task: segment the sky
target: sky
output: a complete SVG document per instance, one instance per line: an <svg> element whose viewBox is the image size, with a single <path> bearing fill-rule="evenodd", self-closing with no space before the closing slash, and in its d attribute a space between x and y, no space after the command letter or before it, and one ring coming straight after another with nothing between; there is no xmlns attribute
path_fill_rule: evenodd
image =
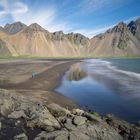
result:
<svg viewBox="0 0 140 140"><path fill-rule="evenodd" d="M103 32L108 29L114 26L118 23L122 21L127 23L129 21L137 19L140 15L140 0L0 0L0 25L3 26L8 23L12 23L17 21L21 21L27 25L29 25L33 23L37 23L39 24L47 30L51 32L62 30L65 33L73 32L77 32L82 34L88 37L91 37L98 34Z"/></svg>

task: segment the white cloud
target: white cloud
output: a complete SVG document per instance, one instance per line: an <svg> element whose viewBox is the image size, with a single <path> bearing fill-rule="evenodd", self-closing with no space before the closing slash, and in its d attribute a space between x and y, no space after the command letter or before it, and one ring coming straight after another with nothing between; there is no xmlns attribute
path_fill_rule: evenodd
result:
<svg viewBox="0 0 140 140"><path fill-rule="evenodd" d="M13 18L15 21L19 21L23 22L28 25L32 23L36 22L42 26L45 26L49 24L54 20L55 16L55 10L53 8L49 8L47 9L43 9L35 11L33 10L28 10L28 12L20 14L18 13L19 14L15 14L17 13L13 14Z"/></svg>
<svg viewBox="0 0 140 140"><path fill-rule="evenodd" d="M10 0L0 0L0 6L2 6L3 10L4 11L0 11L0 18L2 18L7 15L9 15L13 18L13 22L18 21L20 21L28 25L32 23L36 22L41 25L41 26L46 27L54 28L55 25L51 26L56 16L56 12L54 8L53 7L49 7L44 9L41 8L37 10L31 7L27 7L29 6L19 0L15 0L14 2ZM61 27L60 24L59 27ZM61 24L62 26L62 23Z"/></svg>
<svg viewBox="0 0 140 140"><path fill-rule="evenodd" d="M26 13L28 10L28 6L23 3L19 1L17 2L14 4L12 4L14 5L9 8L9 13L14 14Z"/></svg>
<svg viewBox="0 0 140 140"><path fill-rule="evenodd" d="M36 10L34 7L30 7L30 6L22 2L20 1L22 0L0 0L0 6L4 7L3 8L3 11L0 11L0 23L6 22L5 21L3 17L6 17L6 15L11 15L12 18L14 22L16 21L20 21L28 25L32 23L36 22L51 32L62 30L64 31L64 33L72 32L84 34L85 36L92 37L100 33L102 33L106 31L107 29L112 28L116 24L104 27L89 29L83 29L79 28L78 30L78 25L76 25L67 21L62 17L62 19L59 17L58 19L58 14L60 14L60 12L63 12L71 9L61 9L64 11L59 11L54 7L44 7L46 8L38 7L40 8ZM87 12L91 10L93 11L97 9L103 8L103 7L122 2L122 0L84 0L79 3L81 5L76 6L78 10L78 8L83 8L82 11L86 13ZM69 4L69 0L68 0L63 3L63 6ZM124 21L127 22L131 20L136 18L137 17L133 17ZM73 14L69 14L71 15L67 15L67 17L72 15L73 17ZM128 0L123 0L123 2L126 1Z"/></svg>
<svg viewBox="0 0 140 140"><path fill-rule="evenodd" d="M56 19L57 13L57 9L56 9L53 7L49 7L41 8L37 10L33 8L29 7L25 4L20 1L21 0L16 0L16 2L10 4L10 0L1 0L0 3L1 7L2 5L5 11L0 12L0 18L6 14L10 14L15 22L16 21L20 21L28 25L29 25L36 22L51 32L56 32L54 31L62 30L66 33L70 31L72 29L70 25L67 22L63 21L57 21Z"/></svg>
<svg viewBox="0 0 140 140"><path fill-rule="evenodd" d="M0 11L0 18L3 18L6 14L6 12L4 11Z"/></svg>
<svg viewBox="0 0 140 140"><path fill-rule="evenodd" d="M8 15L12 16L13 22L18 21L20 21L28 25L29 25L36 22L48 30L52 32L60 30L64 30L62 31L67 32L71 29L69 25L68 27L68 23L63 21L59 22L55 20L57 15L56 9L52 7L41 8L37 10L33 8L29 7L24 3L19 0L15 0L13 3L11 0L0 0L0 6L2 6L3 10L4 11L0 11L0 23L3 24L3 17L7 18L5 17Z"/></svg>
<svg viewBox="0 0 140 140"><path fill-rule="evenodd" d="M0 25L2 25L6 24L6 22L10 21L13 17L16 13L16 15L26 13L28 10L28 6L21 2L19 1L21 0L0 0L0 6L2 10L0 10Z"/></svg>
<svg viewBox="0 0 140 140"><path fill-rule="evenodd" d="M17 14L22 13L26 13L28 10L28 6L18 0L14 1L6 0L0 0L0 6L4 9L0 12L2 12L6 14L15 14L16 13Z"/></svg>

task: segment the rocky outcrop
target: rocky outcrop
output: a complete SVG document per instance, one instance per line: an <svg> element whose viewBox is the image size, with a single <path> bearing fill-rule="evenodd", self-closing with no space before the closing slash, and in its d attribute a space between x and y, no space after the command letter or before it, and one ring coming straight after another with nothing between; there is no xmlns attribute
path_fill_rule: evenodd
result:
<svg viewBox="0 0 140 140"><path fill-rule="evenodd" d="M125 140L129 139L128 140L132 139L135 140L140 139L139 132L140 132L140 128L139 128L137 124L137 126L133 124L129 124L128 122L121 120L112 115L106 115L108 116L104 117L104 119L107 123L118 131L122 136L124 140Z"/></svg>
<svg viewBox="0 0 140 140"><path fill-rule="evenodd" d="M60 41L64 40L65 36L63 32L64 31L58 31L53 33L52 34L51 39L54 40Z"/></svg>
<svg viewBox="0 0 140 140"><path fill-rule="evenodd" d="M121 22L119 24L114 27L109 31L108 32L108 33L112 33L117 32L123 33L127 31L127 25L125 23Z"/></svg>
<svg viewBox="0 0 140 140"><path fill-rule="evenodd" d="M140 18L135 21L136 25L136 30L135 34L136 38L140 41Z"/></svg>
<svg viewBox="0 0 140 140"><path fill-rule="evenodd" d="M88 38L81 34L77 33L73 34L75 33L68 33L70 34L66 34L66 36L70 41L71 42L74 44L76 44L80 45L80 44L85 47L88 47L90 42Z"/></svg>
<svg viewBox="0 0 140 140"><path fill-rule="evenodd" d="M1 113L0 122L0 139L13 139L17 140L21 139L26 140L30 139L39 140L45 139L46 140L95 140L121 140L140 139L140 127L130 124L126 122L113 117L110 115L104 117L100 116L96 116L83 110L78 109L68 110L54 103L48 104L45 102L41 102L33 100L29 98L23 97L25 96L20 97L13 91L9 91L0 89L0 115ZM12 133L9 132L11 127L12 127Z"/></svg>
<svg viewBox="0 0 140 140"><path fill-rule="evenodd" d="M21 134L20 134L16 136L15 135L13 139L16 140L28 140L27 136L23 133Z"/></svg>
<svg viewBox="0 0 140 140"><path fill-rule="evenodd" d="M73 120L73 123L78 126L78 125L82 125L86 123L87 119L86 117L79 116L75 116Z"/></svg>
<svg viewBox="0 0 140 140"><path fill-rule="evenodd" d="M140 18L135 21L131 21L127 26L128 28L136 38L140 41Z"/></svg>

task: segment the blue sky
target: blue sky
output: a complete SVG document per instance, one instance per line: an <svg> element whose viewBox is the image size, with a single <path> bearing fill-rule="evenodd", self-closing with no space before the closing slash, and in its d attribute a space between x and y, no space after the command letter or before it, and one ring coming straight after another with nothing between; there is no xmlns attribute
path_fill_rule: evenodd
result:
<svg viewBox="0 0 140 140"><path fill-rule="evenodd" d="M20 21L28 25L35 22L39 24L49 31L52 32L60 30L64 30L64 33L73 32L78 32L83 34L89 37L91 37L99 33L103 32L107 29L112 27L117 23L121 21L128 22L131 20L138 18L140 15L140 0L0 0L0 25L4 26L7 23L12 23L16 21Z"/></svg>

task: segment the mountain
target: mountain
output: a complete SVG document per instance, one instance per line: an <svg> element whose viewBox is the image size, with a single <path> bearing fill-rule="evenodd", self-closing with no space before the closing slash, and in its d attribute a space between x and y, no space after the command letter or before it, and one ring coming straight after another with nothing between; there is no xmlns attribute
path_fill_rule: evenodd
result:
<svg viewBox="0 0 140 140"><path fill-rule="evenodd" d="M0 31L4 31L4 30L2 26L0 26Z"/></svg>
<svg viewBox="0 0 140 140"><path fill-rule="evenodd" d="M14 34L20 31L24 28L26 27L26 25L20 22L16 22L12 24L6 24L3 29L4 32L8 34Z"/></svg>
<svg viewBox="0 0 140 140"><path fill-rule="evenodd" d="M36 56L57 57L61 56L65 57L67 56L71 57L82 56L117 56L136 55L140 55L140 18L135 21L131 21L128 25L122 22L121 22L117 25L111 29L109 29L104 33L98 35L90 39L81 34L77 33L72 33L64 34L63 31L59 31L52 33L51 33L36 23L34 23L28 26L20 22L16 22L12 24L8 24L3 27L0 26L0 55L23 56Z"/></svg>
<svg viewBox="0 0 140 140"><path fill-rule="evenodd" d="M135 21L131 21L128 25L129 30L130 30L135 37L140 41L140 18Z"/></svg>
<svg viewBox="0 0 140 140"><path fill-rule="evenodd" d="M116 56L133 55L140 55L140 45L139 34L138 36L139 31L137 31L138 25L135 26L136 30L134 34L134 28L133 30L131 25L131 28L126 25L126 24L122 22L120 23L111 29L108 30L104 33L96 36L91 39L90 46L90 52L88 52L92 55L101 56ZM136 22L133 23L137 24Z"/></svg>

